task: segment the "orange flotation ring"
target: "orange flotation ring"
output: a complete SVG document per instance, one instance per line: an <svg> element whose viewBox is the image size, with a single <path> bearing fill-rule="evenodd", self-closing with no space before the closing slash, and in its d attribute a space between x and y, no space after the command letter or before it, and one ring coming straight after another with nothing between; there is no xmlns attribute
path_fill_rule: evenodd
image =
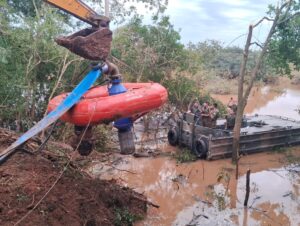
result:
<svg viewBox="0 0 300 226"><path fill-rule="evenodd" d="M121 83L127 88L127 92L113 96L109 96L108 90L107 86L99 86L91 88L76 105L61 117L61 120L67 122L80 126L88 125L88 124L92 125L114 121L117 119L130 117L134 120L140 117L150 111L158 108L166 102L168 95L167 91L164 87L157 83ZM64 93L52 99L48 105L48 112L54 110L63 100L69 93Z"/></svg>

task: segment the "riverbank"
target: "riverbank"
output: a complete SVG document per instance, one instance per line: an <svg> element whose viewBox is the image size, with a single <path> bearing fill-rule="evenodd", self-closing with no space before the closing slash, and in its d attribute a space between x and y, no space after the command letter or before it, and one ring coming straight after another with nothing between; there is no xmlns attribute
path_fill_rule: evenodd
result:
<svg viewBox="0 0 300 226"><path fill-rule="evenodd" d="M118 185L115 180L102 180L92 178L81 171L77 161L74 161L74 153L66 150L55 149L50 151L44 151L34 154L17 153L0 166L0 200L0 225L98 225L130 225L135 221L143 219L147 210L147 199L144 195L140 194L125 186ZM60 155L63 153L67 156Z"/></svg>

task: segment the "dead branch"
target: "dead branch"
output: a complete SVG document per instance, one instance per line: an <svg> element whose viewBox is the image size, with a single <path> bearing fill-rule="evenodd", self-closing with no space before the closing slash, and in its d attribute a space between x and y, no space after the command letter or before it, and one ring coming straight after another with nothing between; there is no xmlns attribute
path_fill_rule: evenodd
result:
<svg viewBox="0 0 300 226"><path fill-rule="evenodd" d="M156 208L160 208L160 206L151 202L147 200L147 204Z"/></svg>
<svg viewBox="0 0 300 226"><path fill-rule="evenodd" d="M268 46L269 43L277 25L277 24L279 17L279 15L281 14L277 13L272 25L272 26L268 34L265 42L261 52L256 62L256 64L252 72L251 73L251 77L250 82L244 93L243 98L243 105L240 107L244 109L246 105L248 97L253 86L255 79L263 61L263 58L267 50Z"/></svg>
<svg viewBox="0 0 300 226"><path fill-rule="evenodd" d="M244 207L246 207L248 205L248 201L250 192L250 176L251 170L249 169L247 170L246 179L246 191L244 203Z"/></svg>
<svg viewBox="0 0 300 226"><path fill-rule="evenodd" d="M257 22L257 23L253 25L253 28L257 27L257 26L263 22L265 20L269 21L273 21L275 20L271 18L264 16L266 17L264 17Z"/></svg>
<svg viewBox="0 0 300 226"><path fill-rule="evenodd" d="M207 219L209 219L209 217L203 214L195 215L195 213L193 213L193 217L189 223L188 222L187 226L192 226L197 225L197 222L194 221L196 221L201 217L203 217Z"/></svg>
<svg viewBox="0 0 300 226"><path fill-rule="evenodd" d="M34 205L35 199L35 194L33 194L33 196L31 204L30 204L25 208L28 209L32 209Z"/></svg>
<svg viewBox="0 0 300 226"><path fill-rule="evenodd" d="M263 45L259 44L261 43L255 42L251 42L250 45L255 45L261 48L262 49L263 49Z"/></svg>
<svg viewBox="0 0 300 226"><path fill-rule="evenodd" d="M204 161L202 161L202 180L204 181L205 170L204 165Z"/></svg>
<svg viewBox="0 0 300 226"><path fill-rule="evenodd" d="M244 106L244 102L246 102L243 97L244 87L244 79L246 71L246 67L248 60L249 50L251 42L253 30L253 26L251 24L248 29L248 33L247 40L245 46L243 55L243 59L241 65L239 76L238 87L238 107L236 115L236 119L234 128L234 132L233 147L232 161L237 163L239 154L239 148L240 128L241 126L240 121L242 120L243 112L244 108L241 106Z"/></svg>
<svg viewBox="0 0 300 226"><path fill-rule="evenodd" d="M262 196L256 196L253 200L250 206L250 208L255 204L256 200L260 199Z"/></svg>
<svg viewBox="0 0 300 226"><path fill-rule="evenodd" d="M50 102L51 98L52 100L54 94L58 87L61 81L62 77L67 69L72 63L76 61L80 61L81 59L76 58L76 59L71 60L68 62L67 63L67 59L69 55L69 54L67 51L66 54L65 54L61 70L60 69L60 73L55 85L49 97L48 102ZM47 113L47 111L45 111L44 116L45 117Z"/></svg>
<svg viewBox="0 0 300 226"><path fill-rule="evenodd" d="M119 171L123 171L131 174L138 174L135 172L123 169L120 169L112 165L109 165L114 169Z"/></svg>

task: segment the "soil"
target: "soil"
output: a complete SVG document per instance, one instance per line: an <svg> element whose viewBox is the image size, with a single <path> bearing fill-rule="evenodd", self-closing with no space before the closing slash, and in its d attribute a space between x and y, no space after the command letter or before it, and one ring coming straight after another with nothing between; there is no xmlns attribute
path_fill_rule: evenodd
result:
<svg viewBox="0 0 300 226"><path fill-rule="evenodd" d="M21 221L18 225L116 225L132 225L132 221L142 218L145 214L147 210L147 201L145 196L139 194L128 188L117 185L114 180L108 181L90 178L71 167L66 170L63 175L52 189L36 208L34 208L37 203L47 192L55 182L60 175L66 163L52 156L42 153L31 155L19 152L13 156L0 167L0 225L12 225L17 223L24 215L33 210L25 219Z"/></svg>
<svg viewBox="0 0 300 226"><path fill-rule="evenodd" d="M60 45L68 49L72 52L86 59L97 61L101 60L105 60L110 52L111 45L112 39L112 32L107 28L102 28L98 29L92 28L87 28L77 32L70 36L58 37L55 41Z"/></svg>

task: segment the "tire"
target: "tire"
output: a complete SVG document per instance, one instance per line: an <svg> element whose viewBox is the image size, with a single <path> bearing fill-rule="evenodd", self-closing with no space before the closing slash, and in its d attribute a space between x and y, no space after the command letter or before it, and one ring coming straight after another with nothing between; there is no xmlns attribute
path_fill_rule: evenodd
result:
<svg viewBox="0 0 300 226"><path fill-rule="evenodd" d="M168 141L170 145L175 146L177 145L179 141L179 137L178 130L174 128L171 128L168 132Z"/></svg>
<svg viewBox="0 0 300 226"><path fill-rule="evenodd" d="M204 138L202 137L200 137L200 138L196 140L195 145L194 152L198 158L206 158L206 157L208 150L208 146Z"/></svg>

